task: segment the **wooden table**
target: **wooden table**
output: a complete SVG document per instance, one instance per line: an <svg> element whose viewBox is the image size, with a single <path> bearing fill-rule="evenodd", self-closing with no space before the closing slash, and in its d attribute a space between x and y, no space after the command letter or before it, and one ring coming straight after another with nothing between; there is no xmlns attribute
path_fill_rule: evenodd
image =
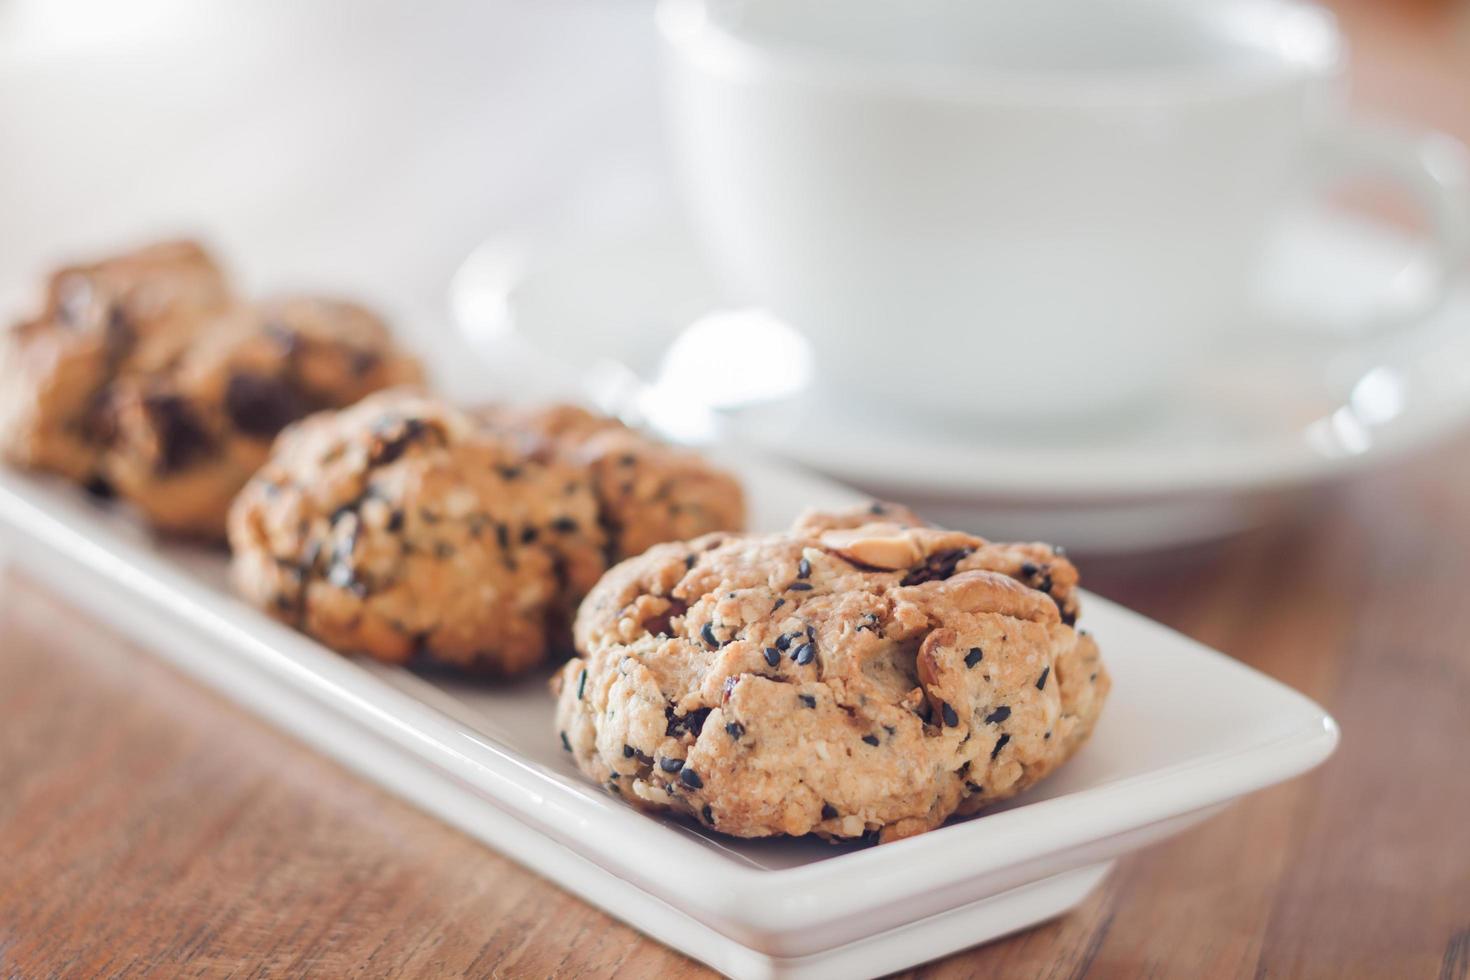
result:
<svg viewBox="0 0 1470 980"><path fill-rule="evenodd" d="M707 972L309 751L164 666L12 572L0 584L0 976L393 974L694 976ZM1470 974L1470 495L1470 439L1461 439L1404 468L1323 493L1303 518L1199 553L1085 563L1085 584L1298 688L1335 713L1345 732L1339 753L1316 773L1253 797L1180 838L1123 861L1085 906L1057 922L920 969L922 976L1382 976L1463 978ZM1339 5L1357 47L1361 101L1470 136L1470 14L1436 5L1359 2Z"/></svg>

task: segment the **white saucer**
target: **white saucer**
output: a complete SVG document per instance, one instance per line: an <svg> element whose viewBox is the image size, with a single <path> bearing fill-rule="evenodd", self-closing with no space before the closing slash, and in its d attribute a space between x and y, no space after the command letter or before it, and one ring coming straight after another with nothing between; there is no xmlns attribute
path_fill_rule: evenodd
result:
<svg viewBox="0 0 1470 980"><path fill-rule="evenodd" d="M1160 411L1088 432L1039 434L945 429L867 410L858 404L827 404L805 385L802 341L756 311L722 311L718 291L689 237L669 222L507 237L483 246L463 265L452 286L452 307L461 330L509 383L559 373L557 385L685 440L717 439L752 444L882 495L911 503L935 518L997 536L1045 537L1083 550L1132 550L1210 540L1258 523L1287 503L1291 492L1382 464L1438 440L1470 419L1470 290L1462 286L1411 340L1363 345L1330 357L1310 343L1220 357L1180 383ZM1365 304L1413 266L1419 249L1411 238L1364 220L1320 212L1298 216L1284 235L1269 270L1274 307L1318 314ZM672 371L666 354L683 334Z"/></svg>

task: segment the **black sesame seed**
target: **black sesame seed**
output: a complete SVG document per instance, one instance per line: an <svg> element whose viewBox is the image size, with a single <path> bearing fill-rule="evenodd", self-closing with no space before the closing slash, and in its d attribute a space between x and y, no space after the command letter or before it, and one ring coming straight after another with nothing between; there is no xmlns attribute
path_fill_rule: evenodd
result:
<svg viewBox="0 0 1470 980"><path fill-rule="evenodd" d="M568 516L562 516L556 518L550 522L550 527L557 532L565 533L569 533L577 531L579 526L576 520Z"/></svg>
<svg viewBox="0 0 1470 980"><path fill-rule="evenodd" d="M764 651L764 657L769 666L774 667L778 665L780 657L780 652L774 647L767 647Z"/></svg>
<svg viewBox="0 0 1470 980"><path fill-rule="evenodd" d="M787 586L787 591L810 591L815 587L809 582L798 581L792 583Z"/></svg>
<svg viewBox="0 0 1470 980"><path fill-rule="evenodd" d="M973 553L974 548L960 548L933 554L920 565L910 570L899 583L905 587L917 585L932 581L947 579L954 574L958 563Z"/></svg>
<svg viewBox="0 0 1470 980"><path fill-rule="evenodd" d="M509 529L504 523L496 523L496 536L499 547L503 550L507 550L510 546Z"/></svg>
<svg viewBox="0 0 1470 980"><path fill-rule="evenodd" d="M672 709L669 709L669 721L666 727L666 734L671 737L679 735L683 731L687 731L697 737L701 734L703 725L712 709L708 707L702 707L694 710L687 715L676 716L672 715Z"/></svg>
<svg viewBox="0 0 1470 980"><path fill-rule="evenodd" d="M1044 740L1050 740L1053 734L1050 730L1044 733Z"/></svg>
<svg viewBox="0 0 1470 980"><path fill-rule="evenodd" d="M783 597L778 597L775 601L772 610L773 613L784 605L787 600Z"/></svg>
<svg viewBox="0 0 1470 980"><path fill-rule="evenodd" d="M1003 733L997 741L990 755L991 760L994 760L1010 739L1009 733Z"/></svg>
<svg viewBox="0 0 1470 980"><path fill-rule="evenodd" d="M560 733L561 742L564 748L567 752L571 752L572 748L565 732L564 731Z"/></svg>
<svg viewBox="0 0 1470 980"><path fill-rule="evenodd" d="M793 655L793 659L797 665L807 665L813 661L815 654L815 649L811 641L803 644L797 649Z"/></svg>
<svg viewBox="0 0 1470 980"><path fill-rule="evenodd" d="M1095 672L1089 675L1089 682L1095 682L1097 678L1098 674Z"/></svg>
<svg viewBox="0 0 1470 980"><path fill-rule="evenodd" d="M816 701L814 696L806 694L799 694L798 697L805 707L810 708L815 708L816 704Z"/></svg>
<svg viewBox="0 0 1470 980"><path fill-rule="evenodd" d="M692 569L696 560L696 555L693 553L689 553L685 559L685 564L686 570Z"/></svg>
<svg viewBox="0 0 1470 980"><path fill-rule="evenodd" d="M811 566L809 560L803 556L798 565L798 577L804 579L809 577L811 572Z"/></svg>
<svg viewBox="0 0 1470 980"><path fill-rule="evenodd" d="M522 531L520 535L520 541L524 544L529 544L533 542L537 539L539 532L537 528L533 526L527 526Z"/></svg>
<svg viewBox="0 0 1470 980"><path fill-rule="evenodd" d="M631 758L635 755L636 751L631 745L625 744L624 743L622 751L625 758Z"/></svg>
<svg viewBox="0 0 1470 980"><path fill-rule="evenodd" d="M800 633L788 633L780 635L776 642L777 649L784 652L788 650L793 639L801 635Z"/></svg>
<svg viewBox="0 0 1470 980"><path fill-rule="evenodd" d="M983 650L979 647L971 647L964 660L967 668L974 668L983 658Z"/></svg>
<svg viewBox="0 0 1470 980"><path fill-rule="evenodd" d="M377 433L382 441L375 445L372 462L376 465L384 466L398 459L411 445L430 431L429 427L423 420L415 418L398 419L388 418L378 425ZM394 433L395 423L402 427Z"/></svg>
<svg viewBox="0 0 1470 980"><path fill-rule="evenodd" d="M954 708L947 702L941 702L941 713L945 726L954 727L959 724L959 718Z"/></svg>
<svg viewBox="0 0 1470 980"><path fill-rule="evenodd" d="M875 501L869 506L869 513L875 515L880 515L885 512L885 508L883 504Z"/></svg>
<svg viewBox="0 0 1470 980"><path fill-rule="evenodd" d="M973 793L983 793L983 788L981 785L968 781L965 784L966 788Z"/></svg>
<svg viewBox="0 0 1470 980"><path fill-rule="evenodd" d="M702 808L701 813L705 823L712 826L715 823L711 805L707 804Z"/></svg>
<svg viewBox="0 0 1470 980"><path fill-rule="evenodd" d="M712 649L716 649L721 645L714 632L713 627L711 622L706 622L701 629L700 634L706 645Z"/></svg>
<svg viewBox="0 0 1470 980"><path fill-rule="evenodd" d="M583 700L588 672L584 667L580 674L577 691L577 700Z"/></svg>
<svg viewBox="0 0 1470 980"><path fill-rule="evenodd" d="M402 529L405 519L405 513L401 510L394 510L390 515L387 524L387 529L391 532L396 532Z"/></svg>
<svg viewBox="0 0 1470 980"><path fill-rule="evenodd" d="M836 809L828 803L824 803L821 812L821 818L824 820L830 820L837 819L839 815Z"/></svg>
<svg viewBox="0 0 1470 980"><path fill-rule="evenodd" d="M105 478L99 475L93 475L86 483L83 488L88 495L99 500L111 499L116 496L115 490ZM268 487L272 484L264 484Z"/></svg>
<svg viewBox="0 0 1470 980"><path fill-rule="evenodd" d="M496 468L501 477L508 481L512 481L516 479L520 476L522 471L519 466L511 465L498 465Z"/></svg>
<svg viewBox="0 0 1470 980"><path fill-rule="evenodd" d="M1043 690L1049 675L1050 667L1046 666L1042 671L1035 685L1038 690Z"/></svg>
<svg viewBox="0 0 1470 980"><path fill-rule="evenodd" d="M1029 578L1035 576L1040 570L1039 566L1035 563L1031 561L1024 561L1020 567L1021 574Z"/></svg>
<svg viewBox="0 0 1470 980"><path fill-rule="evenodd" d="M876 735L870 734L862 736L862 741L872 746L877 746L881 743Z"/></svg>
<svg viewBox="0 0 1470 980"><path fill-rule="evenodd" d="M985 717L985 722L989 724L998 724L1004 721L1010 717L1011 711L1010 707L1002 705Z"/></svg>
<svg viewBox="0 0 1470 980"><path fill-rule="evenodd" d="M883 727L884 729L890 737L896 735L897 730L896 727L884 724Z"/></svg>
<svg viewBox="0 0 1470 980"><path fill-rule="evenodd" d="M684 767L684 761L680 759L665 757L659 760L660 767L664 772L671 773L679 772Z"/></svg>
<svg viewBox="0 0 1470 980"><path fill-rule="evenodd" d="M737 740L745 733L745 726L737 721L726 724L725 729L732 739Z"/></svg>
<svg viewBox="0 0 1470 980"><path fill-rule="evenodd" d="M694 769L685 768L680 771L681 781L686 785L692 788L697 789L702 788L703 784L702 779Z"/></svg>
<svg viewBox="0 0 1470 980"><path fill-rule="evenodd" d="M157 441L159 456L155 464L155 471L161 474L177 472L213 452L216 446L216 440L199 416L192 403L180 396L171 394L156 394L146 397L143 405Z"/></svg>

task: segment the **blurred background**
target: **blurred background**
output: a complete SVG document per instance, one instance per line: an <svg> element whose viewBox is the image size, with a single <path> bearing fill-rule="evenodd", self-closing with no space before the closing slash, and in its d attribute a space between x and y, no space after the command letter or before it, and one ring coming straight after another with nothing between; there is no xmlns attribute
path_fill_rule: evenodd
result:
<svg viewBox="0 0 1470 980"><path fill-rule="evenodd" d="M492 232L562 205L583 180L610 172L643 182L662 172L654 34L648 4L627 2L477 3L312 2L212 3L166 0L129 3L8 0L0 5L0 134L0 210L5 224L4 278L24 282L59 257L96 252L159 234L196 232L215 242L250 282L268 286L302 282L338 285L400 310L428 314L420 330L445 319L449 277L472 248Z"/></svg>
<svg viewBox="0 0 1470 980"><path fill-rule="evenodd" d="M664 125L652 4L645 2L264 2L237 4L150 0L132 4L9 0L0 4L0 211L6 231L0 257L0 298L18 310L48 266L164 235L198 234L219 248L251 291L299 287L342 290L382 307L435 362L451 392L477 398L508 383L493 367L462 354L460 331L490 308L499 313L528 265L553 272L527 314L544 347L573 359L597 335L621 355L658 340L634 386L650 381L666 339L687 323L655 323L691 277L667 262L645 277L639 264L599 269L602 255L625 257L635 229L679 207ZM756 441L879 493L919 502L936 517L1003 535L1029 533L1106 551L1196 543L1280 516L1282 486L1300 487L1364 470L1439 441L1467 418L1463 400L1444 396L1466 386L1470 357L1425 361L1438 372L1431 380L1372 374L1377 361L1357 362L1320 386L1300 385L1282 368L1269 395L1259 359L1236 376L1210 380L1198 411L1163 412L1173 427L1121 427L1083 445L1026 454L1003 442L983 447L973 427L889 461L963 460L925 483L841 464L865 452L838 428L800 446L755 415ZM1466 137L1470 129L1470 5L1434 0L1388 4L1333 0L1352 53L1353 110ZM1380 186L1337 194L1337 202L1375 222L1365 235L1313 224L1308 239L1348 242L1347 254L1277 276L1347 310L1369 305L1398 268L1399 231L1411 248L1423 223L1416 207ZM566 380L604 401L626 402L625 378L589 375L584 364ZM589 237L610 244L567 274L557 271L567 244ZM698 439L712 434L680 408L665 434ZM1441 332L1470 337L1463 302ZM545 330L550 322L577 324L564 338ZM883 437L902 450L906 432L896 427Z"/></svg>

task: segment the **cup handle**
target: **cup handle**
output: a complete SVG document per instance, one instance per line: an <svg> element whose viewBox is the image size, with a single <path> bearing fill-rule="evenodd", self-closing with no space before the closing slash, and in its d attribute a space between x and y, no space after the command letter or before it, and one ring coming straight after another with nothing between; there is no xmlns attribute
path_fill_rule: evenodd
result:
<svg viewBox="0 0 1470 980"><path fill-rule="evenodd" d="M1333 333L1342 338L1344 329L1358 339L1406 334L1426 323L1447 297L1470 256L1470 156L1461 142L1441 132L1414 130L1380 122L1353 120L1331 129L1318 138L1314 157L1317 186L1326 187L1350 177L1374 177L1402 186L1424 213L1430 230L1432 252L1378 304L1351 323L1336 323Z"/></svg>

